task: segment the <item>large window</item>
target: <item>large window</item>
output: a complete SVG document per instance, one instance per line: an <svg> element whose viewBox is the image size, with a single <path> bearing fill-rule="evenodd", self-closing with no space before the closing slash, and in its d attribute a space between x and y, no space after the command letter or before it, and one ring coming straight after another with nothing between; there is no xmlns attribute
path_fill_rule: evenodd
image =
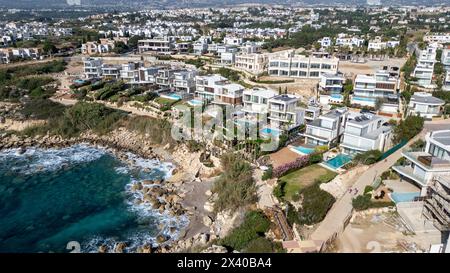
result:
<svg viewBox="0 0 450 273"><path fill-rule="evenodd" d="M432 155L438 158L447 160L449 159L449 155L448 151L444 150L444 149L433 144L431 144L428 152Z"/></svg>

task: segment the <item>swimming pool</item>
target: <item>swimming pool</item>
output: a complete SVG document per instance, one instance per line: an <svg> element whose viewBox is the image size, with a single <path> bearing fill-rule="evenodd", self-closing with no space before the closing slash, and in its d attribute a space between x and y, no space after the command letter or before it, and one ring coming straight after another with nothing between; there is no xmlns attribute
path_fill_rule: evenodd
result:
<svg viewBox="0 0 450 273"><path fill-rule="evenodd" d="M360 97L353 97L352 100L359 101L373 102L377 101L376 100L372 98Z"/></svg>
<svg viewBox="0 0 450 273"><path fill-rule="evenodd" d="M293 150L295 152L299 153L303 155L306 155L314 153L315 149L311 148L309 148L301 146L291 146L291 150Z"/></svg>
<svg viewBox="0 0 450 273"><path fill-rule="evenodd" d="M74 80L74 83L77 84L84 84L85 82L86 81L81 79L78 79Z"/></svg>
<svg viewBox="0 0 450 273"><path fill-rule="evenodd" d="M162 94L161 97L173 100L181 100L182 98L181 96L174 93L170 93L172 94Z"/></svg>
<svg viewBox="0 0 450 273"><path fill-rule="evenodd" d="M405 202L410 202L414 201L415 198L420 196L420 192L416 192L400 193L395 193L395 192L390 194L391 199L396 203Z"/></svg>
<svg viewBox="0 0 450 273"><path fill-rule="evenodd" d="M198 106L203 104L203 102L199 100L191 99L193 100L189 100L187 103L192 106Z"/></svg>
<svg viewBox="0 0 450 273"><path fill-rule="evenodd" d="M280 135L280 131L277 129L267 128L265 128L261 130L261 133L264 134L268 135L272 135L276 137Z"/></svg>
<svg viewBox="0 0 450 273"><path fill-rule="evenodd" d="M340 168L353 160L352 159L350 156L344 154L340 154L335 157L331 159L324 162L325 165L335 170L339 169Z"/></svg>

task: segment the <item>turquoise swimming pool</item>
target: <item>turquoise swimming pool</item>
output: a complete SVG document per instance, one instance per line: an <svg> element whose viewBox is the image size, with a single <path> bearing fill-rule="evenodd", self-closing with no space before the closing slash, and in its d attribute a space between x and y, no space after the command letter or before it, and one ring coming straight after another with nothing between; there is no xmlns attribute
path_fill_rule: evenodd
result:
<svg viewBox="0 0 450 273"><path fill-rule="evenodd" d="M351 99L358 101L360 101L373 102L377 100L375 99L363 97L354 97Z"/></svg>
<svg viewBox="0 0 450 273"><path fill-rule="evenodd" d="M181 96L174 93L170 93L172 94L165 94L161 95L161 97L174 100L181 100L182 98Z"/></svg>
<svg viewBox="0 0 450 273"><path fill-rule="evenodd" d="M301 146L292 146L291 149L298 153L306 155L314 153L315 150L313 148L309 148Z"/></svg>
<svg viewBox="0 0 450 273"><path fill-rule="evenodd" d="M189 100L188 103L189 105L194 106L198 106L203 104L203 102L199 100L191 99L193 100Z"/></svg>
<svg viewBox="0 0 450 273"><path fill-rule="evenodd" d="M353 160L352 159L350 156L344 154L340 154L335 157L331 159L324 162L325 165L331 168L336 170L340 168Z"/></svg>
<svg viewBox="0 0 450 273"><path fill-rule="evenodd" d="M280 135L280 131L277 129L267 128L265 128L261 130L261 133L264 134L268 135L272 135L276 137Z"/></svg>
<svg viewBox="0 0 450 273"><path fill-rule="evenodd" d="M390 196L392 200L396 203L406 202L410 202L414 201L415 198L420 196L420 192L399 193L397 193L393 192Z"/></svg>

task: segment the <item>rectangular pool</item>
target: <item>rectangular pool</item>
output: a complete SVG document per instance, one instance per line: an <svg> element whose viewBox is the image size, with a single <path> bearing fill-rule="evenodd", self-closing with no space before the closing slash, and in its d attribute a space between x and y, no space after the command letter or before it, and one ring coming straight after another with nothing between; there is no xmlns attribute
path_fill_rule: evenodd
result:
<svg viewBox="0 0 450 273"><path fill-rule="evenodd" d="M297 153L299 153L303 155L308 155L314 153L315 149L313 148L309 148L301 146L291 146L291 150Z"/></svg>
<svg viewBox="0 0 450 273"><path fill-rule="evenodd" d="M415 198L420 196L420 192L399 193L394 193L396 192L390 194L391 199L397 204L397 203L406 202L410 202L414 201Z"/></svg>
<svg viewBox="0 0 450 273"><path fill-rule="evenodd" d="M349 156L344 154L340 154L335 157L331 159L330 159L323 163L324 164L329 167L335 170L336 170L342 167L352 161L352 157Z"/></svg>
<svg viewBox="0 0 450 273"><path fill-rule="evenodd" d="M181 96L174 93L170 93L172 94L162 94L161 97L173 100L181 100L182 98Z"/></svg>
<svg viewBox="0 0 450 273"><path fill-rule="evenodd" d="M199 106L203 104L203 102L199 100L191 99L193 100L189 100L187 103L192 106Z"/></svg>

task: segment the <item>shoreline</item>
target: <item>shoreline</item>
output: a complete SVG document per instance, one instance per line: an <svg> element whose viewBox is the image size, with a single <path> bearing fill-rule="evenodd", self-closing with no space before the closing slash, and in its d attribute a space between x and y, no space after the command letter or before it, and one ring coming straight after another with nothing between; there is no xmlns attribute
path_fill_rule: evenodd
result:
<svg viewBox="0 0 450 273"><path fill-rule="evenodd" d="M170 163L174 167L165 181L139 181L130 185L131 189L139 192L143 198L136 202L144 202L161 212L166 209L170 209L168 214L177 216L184 215L189 220L188 224L179 230L177 238L173 239L158 235L158 247L154 248L144 245L136 251L145 253L152 252L178 252L177 246L180 242L197 238L201 235L200 231L205 231L202 219L202 213L198 211L198 207L188 207L185 200L192 199L196 200L199 193L187 190L198 184L202 185L202 181L198 178L199 170L183 163L179 155L174 154L180 150L168 151L169 147L164 147L153 145L130 132L120 129L110 134L101 136L88 133L83 134L78 137L66 139L59 136L37 136L32 138L13 134L3 138L0 142L0 152L10 149L20 149L19 153L24 153L28 148L57 149L66 148L71 146L84 144L110 152L118 159L131 167L136 166L134 160L127 155L129 153L145 160L157 160L162 163ZM122 243L113 252L123 252L126 246ZM98 252L112 251L104 246L99 246ZM156 184L160 190L148 189ZM143 186L143 182L147 184Z"/></svg>

